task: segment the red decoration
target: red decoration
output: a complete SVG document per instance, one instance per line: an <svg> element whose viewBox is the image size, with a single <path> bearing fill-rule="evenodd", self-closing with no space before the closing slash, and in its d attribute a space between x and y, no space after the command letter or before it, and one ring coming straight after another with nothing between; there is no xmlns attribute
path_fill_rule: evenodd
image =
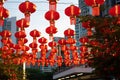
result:
<svg viewBox="0 0 120 80"><path fill-rule="evenodd" d="M58 44L63 45L67 44L66 43L66 40L63 38L58 40Z"/></svg>
<svg viewBox="0 0 120 80"><path fill-rule="evenodd" d="M95 16L99 16L100 14L100 10L99 9L100 5L101 5L106 1L104 0L84 0L86 4L86 5L91 6L92 6L92 15Z"/></svg>
<svg viewBox="0 0 120 80"><path fill-rule="evenodd" d="M19 31L15 33L15 37L18 38L25 38L26 37L26 33L23 31Z"/></svg>
<svg viewBox="0 0 120 80"><path fill-rule="evenodd" d="M76 24L76 16L79 16L81 11L79 7L72 5L68 7L65 9L65 14L70 17L70 23L72 24Z"/></svg>
<svg viewBox="0 0 120 80"><path fill-rule="evenodd" d="M42 44L46 44L47 43L47 39L43 37L42 37L37 41Z"/></svg>
<svg viewBox="0 0 120 80"><path fill-rule="evenodd" d="M29 47L33 48L37 48L38 44L34 42L33 42L29 44Z"/></svg>
<svg viewBox="0 0 120 80"><path fill-rule="evenodd" d="M46 28L46 33L48 33L51 40L52 38L53 40L53 34L57 33L57 28L53 26L50 26Z"/></svg>
<svg viewBox="0 0 120 80"><path fill-rule="evenodd" d="M57 0L49 0L49 10L53 10L56 11L56 8Z"/></svg>
<svg viewBox="0 0 120 80"><path fill-rule="evenodd" d="M80 51L85 52L89 49L85 46L81 46L80 49Z"/></svg>
<svg viewBox="0 0 120 80"><path fill-rule="evenodd" d="M37 42L37 39L35 38L40 37L40 33L41 34L38 30L35 29L31 31L30 34L33 38L33 42Z"/></svg>
<svg viewBox="0 0 120 80"><path fill-rule="evenodd" d="M76 43L76 40L73 38L68 38L66 41L66 43L71 45Z"/></svg>
<svg viewBox="0 0 120 80"><path fill-rule="evenodd" d="M52 48L58 45L57 44L55 41L52 41L47 44Z"/></svg>
<svg viewBox="0 0 120 80"><path fill-rule="evenodd" d="M24 12L25 18L29 23L30 19L30 14L35 12L36 10L36 5L31 2L27 0L28 1L23 2L19 5L19 9L23 14Z"/></svg>
<svg viewBox="0 0 120 80"><path fill-rule="evenodd" d="M0 7L0 26L3 26L4 22L4 18L8 18L9 14L9 11L3 7Z"/></svg>
<svg viewBox="0 0 120 80"><path fill-rule="evenodd" d="M17 27L21 28L21 30L25 30L23 29L29 27L29 24L30 26L29 22L25 19L23 18L19 20L16 22Z"/></svg>
<svg viewBox="0 0 120 80"><path fill-rule="evenodd" d="M87 37L83 37L79 39L80 42L84 44L87 43L89 42L87 41L89 41Z"/></svg>
<svg viewBox="0 0 120 80"><path fill-rule="evenodd" d="M64 31L64 35L69 37L74 36L75 33L74 30L73 30L69 28L68 29Z"/></svg>
<svg viewBox="0 0 120 80"><path fill-rule="evenodd" d="M10 37L12 34L9 30L5 30L1 32L1 36L5 38L8 37Z"/></svg>
<svg viewBox="0 0 120 80"><path fill-rule="evenodd" d="M40 37L40 32L37 30L35 29L31 31L30 34L32 37Z"/></svg>
<svg viewBox="0 0 120 80"><path fill-rule="evenodd" d="M112 16L118 17L117 22L117 24L120 24L120 5L117 5L113 6L111 9L110 7L109 14Z"/></svg>
<svg viewBox="0 0 120 80"><path fill-rule="evenodd" d="M50 25L54 26L55 24L55 22L54 21L59 19L60 17L59 13L57 11L51 10L45 13L45 18L50 21Z"/></svg>
<svg viewBox="0 0 120 80"><path fill-rule="evenodd" d="M109 13L110 15L115 16L119 16L120 14L120 5L117 5L113 6L111 9L110 7Z"/></svg>

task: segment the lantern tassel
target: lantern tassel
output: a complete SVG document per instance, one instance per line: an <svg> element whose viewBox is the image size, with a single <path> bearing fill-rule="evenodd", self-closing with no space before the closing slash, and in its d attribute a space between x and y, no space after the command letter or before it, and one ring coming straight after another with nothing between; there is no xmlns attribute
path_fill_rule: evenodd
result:
<svg viewBox="0 0 120 80"><path fill-rule="evenodd" d="M100 12L99 5L95 6L93 6L92 9L92 16L99 16L100 14Z"/></svg>
<svg viewBox="0 0 120 80"><path fill-rule="evenodd" d="M74 17L70 17L70 23L71 25L75 25L76 23L76 18Z"/></svg>
<svg viewBox="0 0 120 80"><path fill-rule="evenodd" d="M25 18L29 23L30 21L30 13L25 13Z"/></svg>

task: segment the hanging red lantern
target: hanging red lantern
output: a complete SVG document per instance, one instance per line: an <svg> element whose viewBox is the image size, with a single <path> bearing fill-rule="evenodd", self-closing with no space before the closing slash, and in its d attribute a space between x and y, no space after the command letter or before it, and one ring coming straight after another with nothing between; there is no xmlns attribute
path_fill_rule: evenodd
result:
<svg viewBox="0 0 120 80"><path fill-rule="evenodd" d="M92 15L95 16L99 16L100 14L100 10L99 9L100 5L101 5L106 1L104 0L84 0L86 4L86 5L91 6L92 6Z"/></svg>
<svg viewBox="0 0 120 80"><path fill-rule="evenodd" d="M73 30L70 28L68 28L68 29L64 31L64 35L69 37L74 36L75 33L74 30Z"/></svg>
<svg viewBox="0 0 120 80"><path fill-rule="evenodd" d="M110 7L109 13L111 16L118 17L117 22L117 24L120 24L120 5L117 5L113 6L111 9Z"/></svg>
<svg viewBox="0 0 120 80"><path fill-rule="evenodd" d="M43 37L42 36L39 40L38 38L38 42L42 44L46 44L47 43L47 39Z"/></svg>
<svg viewBox="0 0 120 80"><path fill-rule="evenodd" d="M70 47L71 52L72 51L74 51L78 49L76 46L72 45Z"/></svg>
<svg viewBox="0 0 120 80"><path fill-rule="evenodd" d="M35 12L36 10L36 5L33 3L27 0L26 1L21 3L19 6L19 9L23 14L24 12L25 18L29 23L30 19L30 14Z"/></svg>
<svg viewBox="0 0 120 80"><path fill-rule="evenodd" d="M52 41L47 44L52 48L58 45L57 44L55 41Z"/></svg>
<svg viewBox="0 0 120 80"><path fill-rule="evenodd" d="M66 43L71 45L76 43L76 40L73 38L68 38L66 41Z"/></svg>
<svg viewBox="0 0 120 80"><path fill-rule="evenodd" d="M62 56L57 56L57 62L58 66L62 66Z"/></svg>
<svg viewBox="0 0 120 80"><path fill-rule="evenodd" d="M26 37L26 33L23 31L19 31L15 33L15 37L18 38L25 38Z"/></svg>
<svg viewBox="0 0 120 80"><path fill-rule="evenodd" d="M29 27L29 24L30 26L29 22L24 18L21 19L16 22L17 27L21 28L21 30L25 30L23 29Z"/></svg>
<svg viewBox="0 0 120 80"><path fill-rule="evenodd" d="M23 51L29 51L29 47L25 45L21 47Z"/></svg>
<svg viewBox="0 0 120 80"><path fill-rule="evenodd" d="M0 26L3 26L4 22L4 18L8 18L9 14L9 11L3 7L0 7Z"/></svg>
<svg viewBox="0 0 120 80"><path fill-rule="evenodd" d="M70 17L70 23L75 25L76 23L76 16L79 16L81 12L80 8L74 5L71 5L65 9L65 14Z"/></svg>
<svg viewBox="0 0 120 80"><path fill-rule="evenodd" d="M80 51L85 52L89 49L85 46L81 46L80 49Z"/></svg>
<svg viewBox="0 0 120 80"><path fill-rule="evenodd" d="M40 33L41 34L38 30L35 29L30 32L30 36L34 37L33 38L33 42L37 42L37 39L35 38L40 37Z"/></svg>
<svg viewBox="0 0 120 80"><path fill-rule="evenodd" d="M57 28L53 26L50 26L46 28L46 33L48 33L51 40L52 38L53 40L53 34L57 33Z"/></svg>
<svg viewBox="0 0 120 80"><path fill-rule="evenodd" d="M10 38L2 38L1 41L4 45L6 45L10 43L12 43L12 39Z"/></svg>
<svg viewBox="0 0 120 80"><path fill-rule="evenodd" d="M50 21L50 25L53 26L55 25L55 20L58 20L60 17L59 13L57 11L51 10L45 13L45 18Z"/></svg>
<svg viewBox="0 0 120 80"><path fill-rule="evenodd" d="M35 29L31 31L30 34L33 38L36 37L40 37L40 32L37 30Z"/></svg>
<svg viewBox="0 0 120 80"><path fill-rule="evenodd" d="M79 40L80 42L84 44L87 43L89 42L87 41L89 41L87 37L81 37Z"/></svg>
<svg viewBox="0 0 120 80"><path fill-rule="evenodd" d="M59 39L58 42L59 45L65 45L66 44L66 40L63 38L61 39Z"/></svg>
<svg viewBox="0 0 120 80"><path fill-rule="evenodd" d="M56 8L57 0L48 0L49 2L49 10L53 10L56 11Z"/></svg>
<svg viewBox="0 0 120 80"><path fill-rule="evenodd" d="M22 40L23 44L27 43L28 41L28 39L27 38L23 38Z"/></svg>
<svg viewBox="0 0 120 80"><path fill-rule="evenodd" d="M9 37L13 34L8 30L4 30L1 32L1 36L5 38L8 37Z"/></svg>
<svg viewBox="0 0 120 80"><path fill-rule="evenodd" d="M33 42L29 44L29 47L34 48L32 49L37 48L38 44L34 42Z"/></svg>

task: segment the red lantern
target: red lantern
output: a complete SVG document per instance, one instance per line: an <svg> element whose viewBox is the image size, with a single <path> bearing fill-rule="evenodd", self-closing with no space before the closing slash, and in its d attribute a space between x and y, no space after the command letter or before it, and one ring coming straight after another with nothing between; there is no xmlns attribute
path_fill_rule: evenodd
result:
<svg viewBox="0 0 120 80"><path fill-rule="evenodd" d="M27 0L28 1L23 2L19 5L19 9L23 14L24 12L25 18L29 23L30 19L30 14L35 12L36 10L36 5L31 2Z"/></svg>
<svg viewBox="0 0 120 80"><path fill-rule="evenodd" d="M53 34L57 33L57 28L53 26L50 26L46 28L46 33L48 33L50 37L50 39L53 39Z"/></svg>
<svg viewBox="0 0 120 80"><path fill-rule="evenodd" d="M25 38L26 37L26 33L23 31L19 31L15 33L15 37L18 38Z"/></svg>
<svg viewBox="0 0 120 80"><path fill-rule="evenodd" d="M10 43L12 43L12 39L10 38L2 38L1 41L4 45L6 45Z"/></svg>
<svg viewBox="0 0 120 80"><path fill-rule="evenodd" d="M118 17L117 24L120 24L120 5L116 5L109 10L109 14L112 16Z"/></svg>
<svg viewBox="0 0 120 80"><path fill-rule="evenodd" d="M16 22L17 27L21 28L21 30L25 30L23 29L29 27L29 24L30 26L29 22L25 19L23 18L19 20Z"/></svg>
<svg viewBox="0 0 120 80"><path fill-rule="evenodd" d="M100 14L100 10L99 9L100 5L101 5L106 1L104 0L84 0L86 4L86 5L91 6L92 6L92 15L95 16L99 16Z"/></svg>
<svg viewBox="0 0 120 80"><path fill-rule="evenodd" d="M65 14L70 17L70 23L75 25L76 23L76 16L79 16L81 11L79 7L72 5L68 7L65 9Z"/></svg>
<svg viewBox="0 0 120 80"><path fill-rule="evenodd" d="M23 38L22 40L23 44L27 43L28 42L27 38Z"/></svg>
<svg viewBox="0 0 120 80"><path fill-rule="evenodd" d="M89 41L87 37L81 37L79 40L80 42L84 44L87 43L89 42L87 41Z"/></svg>
<svg viewBox="0 0 120 80"><path fill-rule="evenodd" d="M69 37L74 36L75 33L74 30L73 30L69 28L68 29L64 31L64 35Z"/></svg>
<svg viewBox="0 0 120 80"><path fill-rule="evenodd" d="M4 22L4 18L7 18L9 15L9 11L3 7L0 7L0 26L3 26Z"/></svg>
<svg viewBox="0 0 120 80"><path fill-rule="evenodd" d="M5 37L10 37L12 34L9 30L5 30L1 32L1 36L7 38Z"/></svg>
<svg viewBox="0 0 120 80"><path fill-rule="evenodd" d="M54 26L55 24L54 25L55 22L54 21L59 19L60 16L58 12L53 10L51 10L45 13L45 18L50 21L50 25Z"/></svg>
<svg viewBox="0 0 120 80"><path fill-rule="evenodd" d="M32 30L30 33L31 36L34 37L40 37L40 32L39 31L35 29L36 30Z"/></svg>
<svg viewBox="0 0 120 80"><path fill-rule="evenodd" d="M34 48L32 49L37 48L38 44L34 42L33 42L29 44L29 47Z"/></svg>
<svg viewBox="0 0 120 80"><path fill-rule="evenodd" d="M57 44L55 41L52 41L47 44L52 48L58 45Z"/></svg>
<svg viewBox="0 0 120 80"><path fill-rule="evenodd" d="M80 49L80 51L85 52L89 49L85 46L81 46Z"/></svg>
<svg viewBox="0 0 120 80"><path fill-rule="evenodd" d="M42 37L37 41L42 44L46 44L47 43L47 39L43 37Z"/></svg>
<svg viewBox="0 0 120 80"><path fill-rule="evenodd" d="M23 47L22 45L22 50L24 51L28 51L29 49L29 47L24 45Z"/></svg>
<svg viewBox="0 0 120 80"><path fill-rule="evenodd" d="M33 42L37 42L36 37L40 37L40 33L41 34L38 30L34 29L36 30L32 30L30 33L30 34L33 38Z"/></svg>
<svg viewBox="0 0 120 80"><path fill-rule="evenodd" d="M71 45L76 43L76 40L73 38L68 38L66 41L66 43Z"/></svg>
<svg viewBox="0 0 120 80"><path fill-rule="evenodd" d="M56 11L56 8L57 0L49 0L49 10L53 10Z"/></svg>
<svg viewBox="0 0 120 80"><path fill-rule="evenodd" d="M63 45L67 44L66 43L66 40L63 38L58 40L58 44Z"/></svg>

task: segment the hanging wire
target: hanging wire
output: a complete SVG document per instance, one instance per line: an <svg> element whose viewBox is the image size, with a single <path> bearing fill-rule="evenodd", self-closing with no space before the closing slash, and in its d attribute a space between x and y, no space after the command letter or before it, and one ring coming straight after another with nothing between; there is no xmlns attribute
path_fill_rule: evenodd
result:
<svg viewBox="0 0 120 80"><path fill-rule="evenodd" d="M22 3L22 1L6 1L6 3ZM37 3L48 3L48 1L32 1L30 2ZM59 2L56 4L71 4L71 3ZM76 2L74 5L78 5Z"/></svg>

